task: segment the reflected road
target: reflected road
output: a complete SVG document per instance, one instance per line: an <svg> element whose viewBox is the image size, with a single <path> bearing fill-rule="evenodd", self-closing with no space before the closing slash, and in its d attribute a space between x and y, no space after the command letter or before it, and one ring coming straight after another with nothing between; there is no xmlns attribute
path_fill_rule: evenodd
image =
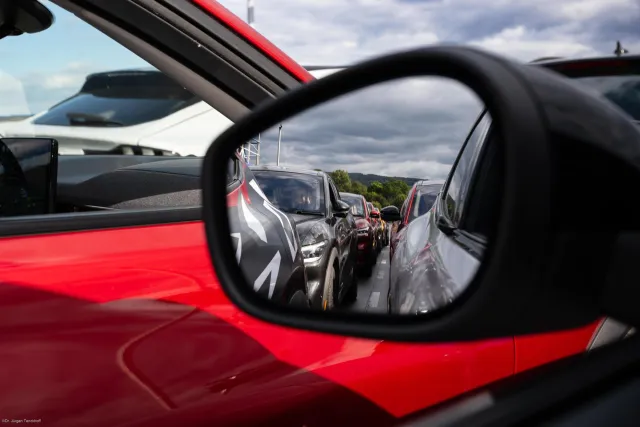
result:
<svg viewBox="0 0 640 427"><path fill-rule="evenodd" d="M383 248L377 259L377 262L370 277L363 277L361 274L358 279L358 298L354 303L344 309L351 312L383 313L387 313L387 300L389 285L389 246Z"/></svg>

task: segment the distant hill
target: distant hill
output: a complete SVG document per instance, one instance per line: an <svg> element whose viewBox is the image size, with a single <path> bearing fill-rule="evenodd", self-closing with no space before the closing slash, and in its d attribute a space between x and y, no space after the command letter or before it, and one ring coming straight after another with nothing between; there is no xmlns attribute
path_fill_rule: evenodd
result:
<svg viewBox="0 0 640 427"><path fill-rule="evenodd" d="M397 177L382 176L373 174L349 173L351 181L357 181L363 184L368 187L373 181L378 181L382 183L389 180L398 180L406 182L410 187L416 182L424 178Z"/></svg>

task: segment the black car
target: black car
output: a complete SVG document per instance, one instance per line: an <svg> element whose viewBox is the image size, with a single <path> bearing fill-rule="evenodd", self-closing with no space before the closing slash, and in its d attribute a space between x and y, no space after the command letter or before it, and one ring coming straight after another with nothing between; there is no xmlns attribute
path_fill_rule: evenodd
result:
<svg viewBox="0 0 640 427"><path fill-rule="evenodd" d="M301 243L307 279L307 288L312 307L328 311L343 303L351 303L357 299L357 280L355 272L357 252L357 228L349 205L341 200L340 196L329 175L320 171L288 168L276 166L255 166L251 168L261 189L269 200L295 222Z"/></svg>
<svg viewBox="0 0 640 427"><path fill-rule="evenodd" d="M266 298L285 304L308 307L310 303L307 293L304 262L296 226L284 213L271 204L261 191L250 169L241 158L237 157L229 162L227 196L231 232L236 258L247 280L254 285L256 292ZM195 167L200 167L201 160L194 159Z"/></svg>

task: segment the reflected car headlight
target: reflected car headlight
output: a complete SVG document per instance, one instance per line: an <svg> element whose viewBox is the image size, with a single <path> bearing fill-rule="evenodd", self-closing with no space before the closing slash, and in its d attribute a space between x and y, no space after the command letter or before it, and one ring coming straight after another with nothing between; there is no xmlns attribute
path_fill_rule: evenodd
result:
<svg viewBox="0 0 640 427"><path fill-rule="evenodd" d="M313 244L302 246L301 249L305 264L317 262L319 260L320 260L323 254L326 249L328 241L324 240Z"/></svg>

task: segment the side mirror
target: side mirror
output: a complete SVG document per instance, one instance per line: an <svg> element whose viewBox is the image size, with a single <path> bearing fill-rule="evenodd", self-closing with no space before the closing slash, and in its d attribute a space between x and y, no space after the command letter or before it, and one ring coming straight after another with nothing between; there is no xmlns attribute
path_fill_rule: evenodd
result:
<svg viewBox="0 0 640 427"><path fill-rule="evenodd" d="M399 221L402 219L400 213L399 209L395 206L388 206L381 209L381 216L384 221L390 222Z"/></svg>
<svg viewBox="0 0 640 427"><path fill-rule="evenodd" d="M333 211L335 216L340 217L346 217L349 212L351 208L351 206L345 202L341 200L338 200L333 206Z"/></svg>
<svg viewBox="0 0 640 427"><path fill-rule="evenodd" d="M310 82L270 102L262 104L225 131L211 144L203 163L203 215L210 254L220 285L231 301L242 310L262 320L295 328L385 340L435 342L452 342L548 332L584 326L606 315L634 327L640 326L640 313L635 302L640 298L635 261L640 243L639 222L640 208L624 189L640 186L640 132L624 113L607 101L586 92L558 74L533 65L518 63L472 48L447 46L416 49L373 59ZM299 248L295 234L270 232L250 210L240 191L227 204L226 161L239 145L315 107L348 95L365 108L369 99L361 93L399 79L427 76L451 79L473 91L485 108L478 139L468 138L452 168L452 172L434 210L413 220L407 227L401 252L411 267L389 283L389 297L399 309L374 313L361 311L300 309L271 297L278 276L291 270L285 262L296 259ZM333 263L337 250L322 227L313 225L305 241L305 267L327 257ZM363 226L362 214L356 219L359 251L370 267L378 252ZM306 215L281 215L268 205L273 218L269 226L285 227L290 218L309 224L323 215L313 210ZM593 194L605 194L616 202L616 216L593 209ZM422 102L430 89L419 81L401 96ZM258 258L242 256L242 250L262 243L266 251ZM466 262L465 268L450 272L453 260ZM334 114L349 119L349 111L341 110ZM252 202L262 203L257 192L251 196ZM298 289L312 287L294 280ZM343 291L353 297L354 290L348 287ZM376 139L362 130L363 138ZM596 238L599 250L592 250ZM319 282L310 278L307 285Z"/></svg>

